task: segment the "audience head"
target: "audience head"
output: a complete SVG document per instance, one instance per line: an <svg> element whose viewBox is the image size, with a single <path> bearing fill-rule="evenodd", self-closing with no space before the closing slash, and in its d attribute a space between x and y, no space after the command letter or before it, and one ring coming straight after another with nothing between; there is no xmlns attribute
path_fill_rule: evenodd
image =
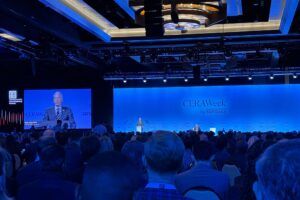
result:
<svg viewBox="0 0 300 200"><path fill-rule="evenodd" d="M143 169L142 156L143 158L144 152L144 144L142 142L136 141L129 141L125 143L121 151L122 153L123 154L127 156L141 169Z"/></svg>
<svg viewBox="0 0 300 200"><path fill-rule="evenodd" d="M43 132L43 137L55 137L55 131L51 129L48 129Z"/></svg>
<svg viewBox="0 0 300 200"><path fill-rule="evenodd" d="M145 144L144 149L145 158L144 160L146 167L148 171L153 172L160 174L169 173L176 173L180 168L182 164L183 157L185 149L182 140L175 134L170 132L162 131L158 131L153 134Z"/></svg>
<svg viewBox="0 0 300 200"><path fill-rule="evenodd" d="M114 147L111 139L107 136L102 136L102 138L101 136L99 140L100 142L100 149L99 153L105 152L108 151L113 151L114 149Z"/></svg>
<svg viewBox="0 0 300 200"><path fill-rule="evenodd" d="M200 133L200 141L208 141L208 136L207 135L202 133L201 135Z"/></svg>
<svg viewBox="0 0 300 200"><path fill-rule="evenodd" d="M211 144L207 141L199 141L194 144L193 152L196 160L201 161L208 161L211 157L213 154L213 149Z"/></svg>
<svg viewBox="0 0 300 200"><path fill-rule="evenodd" d="M67 144L68 143L69 135L67 133L61 132L57 132L59 133L56 133L55 137L56 139L58 144L63 146Z"/></svg>
<svg viewBox="0 0 300 200"><path fill-rule="evenodd" d="M69 134L68 143L78 143L79 145L80 141L81 137L82 139L82 133L75 131L76 132L72 132Z"/></svg>
<svg viewBox="0 0 300 200"><path fill-rule="evenodd" d="M82 159L83 161L87 161L88 160L93 156L99 153L100 149L100 141L98 137L94 135L90 136L86 136L82 138L81 137L80 143L80 147Z"/></svg>
<svg viewBox="0 0 300 200"><path fill-rule="evenodd" d="M300 140L298 139L278 143L271 146L264 152L256 164L256 173L259 180L254 184L253 188L257 198L257 200L296 200L300 199L300 145Z"/></svg>
<svg viewBox="0 0 300 200"><path fill-rule="evenodd" d="M86 169L84 173L83 182L81 188L81 200L109 199L110 200L131 200L133 197L135 191L141 186L142 180L142 176L139 171L135 164L126 156L120 153L111 151L112 152L105 152L97 155L92 158L87 165Z"/></svg>
<svg viewBox="0 0 300 200"><path fill-rule="evenodd" d="M40 154L40 159L43 171L61 171L65 158L65 154L64 149L62 146L58 145L52 145L43 149Z"/></svg>
<svg viewBox="0 0 300 200"><path fill-rule="evenodd" d="M104 125L100 124L98 125L97 125L93 128L93 132L95 135L102 136L106 134L107 134L107 129Z"/></svg>
<svg viewBox="0 0 300 200"><path fill-rule="evenodd" d="M33 131L30 135L31 142L38 141L40 137L41 136L39 132L35 131Z"/></svg>
<svg viewBox="0 0 300 200"><path fill-rule="evenodd" d="M227 139L226 135L221 135L218 139L216 143L216 146L218 150L224 150L227 146Z"/></svg>
<svg viewBox="0 0 300 200"><path fill-rule="evenodd" d="M248 149L252 147L254 143L255 143L260 139L256 136L251 136L248 140Z"/></svg>
<svg viewBox="0 0 300 200"><path fill-rule="evenodd" d="M41 151L45 148L49 146L57 144L56 143L56 141L54 137L48 137L44 136L40 138L38 142L38 153L40 154Z"/></svg>

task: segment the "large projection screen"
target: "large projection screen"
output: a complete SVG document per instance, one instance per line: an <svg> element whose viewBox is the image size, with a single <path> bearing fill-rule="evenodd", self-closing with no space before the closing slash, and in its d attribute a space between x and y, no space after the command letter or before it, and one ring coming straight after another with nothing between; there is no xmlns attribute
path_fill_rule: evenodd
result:
<svg viewBox="0 0 300 200"><path fill-rule="evenodd" d="M56 125L57 120L57 116L55 102L55 98L60 98L56 101L61 101L61 106L59 106L60 116L61 121L68 123L68 128L75 129L86 129L91 128L91 89L47 89L43 90L24 90L24 129L29 129L32 125L36 127L47 126L45 127L51 128Z"/></svg>
<svg viewBox="0 0 300 200"><path fill-rule="evenodd" d="M300 130L300 84L282 85L249 85L227 86L208 86L186 87L137 88L114 88L114 130L117 132L126 132L135 131L138 118L141 117L144 125L144 131L162 130L177 131L191 130L198 123L203 131L207 131L211 128L241 131L279 131L284 132Z"/></svg>

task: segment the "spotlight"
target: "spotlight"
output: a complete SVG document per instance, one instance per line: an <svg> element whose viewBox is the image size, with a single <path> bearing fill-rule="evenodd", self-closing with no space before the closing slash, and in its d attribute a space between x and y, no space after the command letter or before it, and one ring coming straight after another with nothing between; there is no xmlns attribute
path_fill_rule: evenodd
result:
<svg viewBox="0 0 300 200"><path fill-rule="evenodd" d="M163 82L166 83L167 81L166 77L165 79L164 77Z"/></svg>
<svg viewBox="0 0 300 200"><path fill-rule="evenodd" d="M145 77L143 80L143 83L147 83L147 79Z"/></svg>
<svg viewBox="0 0 300 200"><path fill-rule="evenodd" d="M298 77L297 74L294 74L293 77L295 79L299 78Z"/></svg>
<svg viewBox="0 0 300 200"><path fill-rule="evenodd" d="M248 78L249 82L250 81L253 79L251 75L249 75Z"/></svg>
<svg viewBox="0 0 300 200"><path fill-rule="evenodd" d="M188 78L184 78L184 82L188 82Z"/></svg>
<svg viewBox="0 0 300 200"><path fill-rule="evenodd" d="M203 81L206 82L209 80L206 78L204 78Z"/></svg>
<svg viewBox="0 0 300 200"><path fill-rule="evenodd" d="M272 76L271 74L269 78L271 79L269 80L271 80L275 79L274 78L273 74Z"/></svg>
<svg viewBox="0 0 300 200"><path fill-rule="evenodd" d="M229 76L226 76L225 81L229 81L230 80Z"/></svg>
<svg viewBox="0 0 300 200"><path fill-rule="evenodd" d="M127 80L125 79L123 79L123 83L126 84L127 82Z"/></svg>

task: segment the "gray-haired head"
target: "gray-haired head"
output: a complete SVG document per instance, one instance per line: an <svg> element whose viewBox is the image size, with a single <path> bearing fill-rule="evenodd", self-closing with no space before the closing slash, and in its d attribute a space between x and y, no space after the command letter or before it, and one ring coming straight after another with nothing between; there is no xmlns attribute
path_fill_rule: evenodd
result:
<svg viewBox="0 0 300 200"><path fill-rule="evenodd" d="M258 200L264 199L265 200L295 200L300 199L300 145L300 139L280 142L269 147L262 155L256 164L256 173L258 177L258 181L254 184L253 188Z"/></svg>
<svg viewBox="0 0 300 200"><path fill-rule="evenodd" d="M63 96L61 92L60 91L56 91L53 95L53 101L56 107L57 106L61 106L63 101Z"/></svg>

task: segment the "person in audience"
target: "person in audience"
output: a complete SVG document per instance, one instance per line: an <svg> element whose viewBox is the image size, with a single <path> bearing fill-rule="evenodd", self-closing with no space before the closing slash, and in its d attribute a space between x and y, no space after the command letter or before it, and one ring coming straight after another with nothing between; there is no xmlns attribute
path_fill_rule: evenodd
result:
<svg viewBox="0 0 300 200"><path fill-rule="evenodd" d="M91 157L99 153L100 151L100 141L98 137L94 135L90 135L92 136L88 136L81 138L80 142L81 158L83 162L87 162Z"/></svg>
<svg viewBox="0 0 300 200"><path fill-rule="evenodd" d="M74 172L76 175L77 170L81 168L82 167L81 158L80 160L81 155L80 146L80 140L82 136L82 134L78 131L74 132L71 132L69 135L68 140L68 144L65 145L65 154L64 171L67 176L71 181L74 176Z"/></svg>
<svg viewBox="0 0 300 200"><path fill-rule="evenodd" d="M299 200L300 198L300 144L300 139L280 142L269 147L262 155L256 163L256 173L258 178L257 182L254 183L253 188L257 200Z"/></svg>
<svg viewBox="0 0 300 200"><path fill-rule="evenodd" d="M184 152L184 145L181 139L176 134L168 132L163 131L155 132L145 144L144 149L144 157L143 161L148 173L148 183L145 188L137 192L134 199L137 200L154 200L158 199L162 200L166 199L172 199L176 200L185 199L178 191L174 183L175 176L180 169L182 164Z"/></svg>
<svg viewBox="0 0 300 200"><path fill-rule="evenodd" d="M121 153L129 157L139 168L142 172L146 170L145 169L143 163L142 158L144 154L144 144L141 142L134 140L135 141L130 140L132 141L127 141L124 145L121 151Z"/></svg>
<svg viewBox="0 0 300 200"><path fill-rule="evenodd" d="M102 136L102 138L101 136L99 140L100 142L100 149L99 153L105 152L108 151L113 151L114 149L114 147L111 139L107 136Z"/></svg>
<svg viewBox="0 0 300 200"><path fill-rule="evenodd" d="M0 147L0 200L10 200L7 193L7 186L6 184L7 176L6 172L8 171L12 171L13 170L11 165L6 164L11 161L9 159L10 156L8 152L4 149ZM7 169L10 168L12 168L11 169Z"/></svg>
<svg viewBox="0 0 300 200"><path fill-rule="evenodd" d="M234 153L231 156L229 160L239 169L242 174L246 172L247 166L247 160L246 155L247 149L247 145L248 144L239 142L236 146Z"/></svg>
<svg viewBox="0 0 300 200"><path fill-rule="evenodd" d="M42 171L40 177L34 181L24 185L18 189L17 200L29 200L27 199L34 200L75 200L75 192L77 185L74 183L65 180L64 176L62 172L62 167L65 159L65 155L64 148L59 145L52 145L43 149L40 154L40 160Z"/></svg>
<svg viewBox="0 0 300 200"><path fill-rule="evenodd" d="M132 200L135 191L141 187L143 182L142 175L139 171L138 168L130 158L117 152L110 151L102 153L93 157L89 162L84 173L83 181L82 185L80 189L79 198L81 200L95 200L99 199L108 200Z"/></svg>
<svg viewBox="0 0 300 200"><path fill-rule="evenodd" d="M30 142L28 146L25 146L24 151L21 157L24 162L25 160L26 164L28 164L34 162L37 156L38 148L38 141L40 137L40 133L36 131L34 131L34 132L30 134Z"/></svg>
<svg viewBox="0 0 300 200"><path fill-rule="evenodd" d="M80 141L80 154L81 152L80 161L81 159L80 167L71 171L70 170L67 174L69 179L75 182L80 183L82 182L83 174L85 168L88 163L89 159L96 155L100 153L100 141L98 137L94 135L90 135L92 136L86 136L81 138Z"/></svg>
<svg viewBox="0 0 300 200"><path fill-rule="evenodd" d="M212 164L210 159L213 154L213 147L209 142L205 141L200 141L195 143L193 150L194 155L197 161L196 165L190 170L180 174L176 176L175 183L179 191L183 194L193 188L198 187L208 188L212 190L224 200L228 199L228 194L230 187L230 181L228 175L222 172L220 172L213 168Z"/></svg>
<svg viewBox="0 0 300 200"><path fill-rule="evenodd" d="M221 171L226 161L230 158L230 154L228 152L226 148L227 146L227 137L225 135L221 135L218 139L216 144L217 152L216 152L214 160L216 161L217 168Z"/></svg>
<svg viewBox="0 0 300 200"><path fill-rule="evenodd" d="M107 133L107 129L103 124L100 124L96 125L93 129L93 133L98 136L100 137L106 135Z"/></svg>
<svg viewBox="0 0 300 200"><path fill-rule="evenodd" d="M31 163L25 166L18 171L16 178L17 186L20 187L37 179L40 177L41 170L40 154L43 149L49 146L56 144L56 141L54 137L46 137L44 136L40 138L38 142L38 150L37 155L34 162Z"/></svg>
<svg viewBox="0 0 300 200"><path fill-rule="evenodd" d="M55 137L55 131L52 129L48 129L43 132L43 137Z"/></svg>
<svg viewBox="0 0 300 200"><path fill-rule="evenodd" d="M182 166L179 172L181 172L180 173L188 170L192 167L193 167L195 163L195 159L192 151L193 145L193 140L196 139L196 140L199 138L194 138L190 136L186 136L181 139L183 140L185 147L185 152L184 154ZM202 135L204 135L203 133Z"/></svg>
<svg viewBox="0 0 300 200"><path fill-rule="evenodd" d="M259 139L252 139L256 141L248 143L248 149L246 154L247 162L247 167L246 171L242 177L243 178L242 182L242 187L241 198L247 200L251 200L255 198L254 191L253 193L252 186L253 184L257 179L255 172L255 165L257 160L262 153L263 151L262 145L263 147L263 142ZM251 139L247 140L250 141L251 141ZM255 138L257 137L256 135Z"/></svg>

